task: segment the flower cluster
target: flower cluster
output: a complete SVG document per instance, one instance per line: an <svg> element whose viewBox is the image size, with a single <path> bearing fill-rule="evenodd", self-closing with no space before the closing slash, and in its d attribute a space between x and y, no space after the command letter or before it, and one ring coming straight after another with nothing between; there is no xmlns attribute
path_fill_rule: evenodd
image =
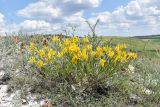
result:
<svg viewBox="0 0 160 107"><path fill-rule="evenodd" d="M30 56L29 59L29 63L40 69L45 70L45 68L57 68L55 72L61 72L62 74L66 71L67 73L64 74L71 73L76 75L80 74L82 76L93 74L100 74L97 72L107 72L108 68L113 70L124 65L137 58L137 54L132 52L127 52L127 48L125 44L119 44L115 47L113 47L106 45L101 44L94 49L92 45L92 41L87 37L83 38L75 37L76 36L69 38L60 38L56 36L54 36L48 45L39 46L35 43L31 42L29 46L29 52ZM77 69L77 72L73 72L76 71Z"/></svg>

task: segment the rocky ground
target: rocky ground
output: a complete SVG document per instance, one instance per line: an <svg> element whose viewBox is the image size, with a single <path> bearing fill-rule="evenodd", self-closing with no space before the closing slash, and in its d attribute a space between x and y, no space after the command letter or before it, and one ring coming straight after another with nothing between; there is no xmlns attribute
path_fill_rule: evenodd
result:
<svg viewBox="0 0 160 107"><path fill-rule="evenodd" d="M13 63L17 60L15 59L14 59L13 55L12 55L8 53L6 53L7 51L3 49L0 49L0 107L40 107L46 103L47 102L43 100L39 101L34 100L36 99L35 96L28 93L28 95L26 99L21 99L20 96L20 92L18 89L16 92L12 93L10 93L8 89L9 85L10 77L7 73L7 67L12 66L11 64L15 64ZM14 72L16 71L11 71Z"/></svg>

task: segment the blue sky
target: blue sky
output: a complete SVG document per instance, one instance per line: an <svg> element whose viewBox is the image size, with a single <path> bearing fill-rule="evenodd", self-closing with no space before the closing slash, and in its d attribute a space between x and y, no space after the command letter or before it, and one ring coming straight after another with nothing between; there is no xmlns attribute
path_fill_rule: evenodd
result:
<svg viewBox="0 0 160 107"><path fill-rule="evenodd" d="M17 11L23 8L29 4L36 1L37 0L0 0L0 12L4 14L6 18L6 20L8 23L19 22L23 20L23 18L19 17L16 15Z"/></svg>
<svg viewBox="0 0 160 107"><path fill-rule="evenodd" d="M69 24L76 25L78 30L78 34L82 35L87 34L89 30L85 22L87 19L90 23L94 23L97 19L101 19L99 25L96 32L100 35L111 35L115 36L119 35L121 36L140 35L159 34L160 20L160 1L158 0L101 0L76 0L78 1L72 0L32 0L0 0L0 34L3 34L5 32L11 33L13 32L17 32L21 30L25 32L47 33L56 32L60 32Z"/></svg>
<svg viewBox="0 0 160 107"><path fill-rule="evenodd" d="M90 12L99 12L106 11L110 11L110 12L115 10L116 8L120 6L127 5L128 4L130 0L103 0L99 7L95 9L92 9L88 12L92 13ZM86 14L87 14L87 13L86 12Z"/></svg>
<svg viewBox="0 0 160 107"><path fill-rule="evenodd" d="M36 0L0 0L0 12L4 14L7 19L6 18L7 22L11 23L14 22L19 22L23 20L23 18L22 17L18 17L16 14L17 11L23 8L29 4L32 3L36 2ZM107 11L105 10L110 11L115 11L113 10L122 5L127 5L127 3L131 0L117 0L119 1L115 0L103 0L99 7L95 9L95 8L87 10L85 13L85 17L88 17L92 15L90 13L94 12L98 12Z"/></svg>

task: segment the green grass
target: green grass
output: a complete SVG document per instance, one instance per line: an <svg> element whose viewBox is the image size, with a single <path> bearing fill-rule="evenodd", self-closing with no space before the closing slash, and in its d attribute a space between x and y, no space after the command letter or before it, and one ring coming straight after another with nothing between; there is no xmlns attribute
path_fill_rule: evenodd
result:
<svg viewBox="0 0 160 107"><path fill-rule="evenodd" d="M125 43L128 47L130 49L138 53L141 58L146 58L154 60L152 61L160 62L160 40L159 38L153 39L151 38L150 40L149 37L146 41L146 39L133 38L125 37L103 37L101 38L105 41L109 41L109 42L114 45L117 44L121 44Z"/></svg>
<svg viewBox="0 0 160 107"><path fill-rule="evenodd" d="M103 37L103 39L110 41L111 41L112 44L124 43L127 44L128 47L134 50L141 51L144 49L145 46L145 50L153 50L160 49L159 45L160 45L159 39L153 39L155 40L149 39L146 41L142 39L135 38L121 37Z"/></svg>
<svg viewBox="0 0 160 107"><path fill-rule="evenodd" d="M54 81L52 85L48 83L43 79L33 72L30 71L31 69L24 68L22 64L22 59L12 58L17 59L15 64L12 64L12 67L7 67L9 73L11 77L11 81L9 83L10 87L8 88L13 92L19 88L22 92L20 97L25 98L27 94L27 89L30 89L30 92L38 94L37 99L47 98L51 99L53 106L77 107L126 107L131 105L137 107L159 107L160 105L160 50L160 39L158 38L154 39L150 38L145 39L121 37L102 37L102 40L110 42L112 46L113 45L125 43L128 47L130 49L138 53L139 57L137 61L131 63L135 68L134 73L128 72L121 75L116 75L109 79L107 83L101 85L106 89L105 93L100 94L98 91L102 89L96 90L94 93L91 89L86 90L82 87L77 86L73 84L75 88L75 91L70 84L66 83L61 83ZM0 46L1 50L3 46L4 51L13 45L10 38L6 37L3 42L1 42ZM24 41L28 44L30 40L30 37L26 37L20 36L20 41ZM33 38L38 41L40 41L44 38L41 36L34 36ZM154 93L148 94L144 93L144 88L148 89ZM15 53L15 49L8 56L14 55L13 57L20 54ZM18 69L22 72L17 74L12 71ZM131 98L131 95L135 95L137 98ZM154 81L158 81L155 85Z"/></svg>

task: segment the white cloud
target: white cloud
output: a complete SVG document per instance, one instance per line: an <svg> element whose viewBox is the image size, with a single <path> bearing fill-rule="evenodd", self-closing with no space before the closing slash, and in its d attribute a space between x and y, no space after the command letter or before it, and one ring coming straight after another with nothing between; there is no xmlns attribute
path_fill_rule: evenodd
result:
<svg viewBox="0 0 160 107"><path fill-rule="evenodd" d="M0 13L0 23L3 23L4 21L4 15Z"/></svg>
<svg viewBox="0 0 160 107"><path fill-rule="evenodd" d="M21 28L27 31L37 31L47 29L51 30L52 28L52 31L56 29L56 31L61 29L61 31L65 29L62 28L68 24L73 24L79 27L81 27L84 23L86 19L84 17L84 11L88 9L98 7L100 4L102 0L39 0L39 1L32 3L17 12L18 16L26 17L28 19L20 24Z"/></svg>
<svg viewBox="0 0 160 107"><path fill-rule="evenodd" d="M139 5L139 3L135 1L131 1L133 2L130 2L127 6L123 8L126 13L126 14L130 20L131 19L133 19L131 18L135 19L143 17L143 10L142 12L143 7Z"/></svg>
<svg viewBox="0 0 160 107"><path fill-rule="evenodd" d="M142 5L151 5L157 3L158 3L159 0L134 0L137 2Z"/></svg>
<svg viewBox="0 0 160 107"><path fill-rule="evenodd" d="M64 20L68 23L74 23L72 24L77 23L81 23L85 21L87 19L83 18L83 11L80 12L78 12L70 16L64 17Z"/></svg>
<svg viewBox="0 0 160 107"><path fill-rule="evenodd" d="M100 29L102 33L104 29L105 28L110 30L107 31L115 29L113 30L116 32L117 32L117 36L119 34L128 35L127 31L132 33L129 35L143 35L148 33L149 34L155 34L160 33L159 29L160 25L160 4L159 6L160 2L159 0L132 0L126 5L128 6L122 6L118 8L112 12L105 11L105 12L98 13L89 19L92 23L93 22L97 19L100 19L101 25L103 25L103 29ZM111 34L111 35L116 33L108 32Z"/></svg>
<svg viewBox="0 0 160 107"><path fill-rule="evenodd" d="M3 36L7 34L11 34L13 32L18 32L20 28L18 24L7 24L5 19L6 19L4 15L1 13L0 14L0 36Z"/></svg>
<svg viewBox="0 0 160 107"><path fill-rule="evenodd" d="M55 22L63 20L63 17L71 16L79 12L90 8L97 7L100 3L101 0L41 0L34 3L29 4L28 6L21 10L19 10L17 14L24 17L32 18L37 19L37 18L43 20L52 21L56 20Z"/></svg>
<svg viewBox="0 0 160 107"><path fill-rule="evenodd" d="M33 30L40 29L46 29L51 27L50 23L48 23L44 21L38 20L40 21L34 20L26 20L19 25L23 27L23 28L28 30L29 29Z"/></svg>
<svg viewBox="0 0 160 107"><path fill-rule="evenodd" d="M60 29L60 25L58 24L54 24L54 25L45 21L41 20L26 20L18 25L20 26L20 27L22 31L25 31L35 33L51 33L53 31Z"/></svg>
<svg viewBox="0 0 160 107"><path fill-rule="evenodd" d="M18 11L18 15L31 18L55 18L61 15L59 14L61 13L59 8L57 7L52 6L52 4L48 4L44 2L40 1L38 2L29 4L28 6L23 9Z"/></svg>
<svg viewBox="0 0 160 107"><path fill-rule="evenodd" d="M4 34L6 31L6 29L4 25L5 25L4 16L1 12L0 15L0 35Z"/></svg>
<svg viewBox="0 0 160 107"><path fill-rule="evenodd" d="M99 7L102 1L103 0L38 0L35 2L31 3L27 6L17 12L18 16L22 16L26 19L18 24L9 25L16 29L11 31L17 31L15 30L21 29L28 32L41 32L39 33L55 32L62 31L67 24L71 24L75 25L80 28L79 29L80 34L87 34L89 31L85 23L86 20L89 20L92 24L96 22L97 19L100 19L100 24L98 25L97 32L98 34L109 35L136 35L155 34L160 33L159 29L160 25L160 0L131 0L126 6L122 6L118 7L113 11L112 12L106 11L101 12L92 14L92 16L87 18L83 15L85 14L86 10L94 8ZM0 16L0 23L6 24L4 22L4 17L1 13ZM0 24L1 27L3 25L1 24Z"/></svg>

